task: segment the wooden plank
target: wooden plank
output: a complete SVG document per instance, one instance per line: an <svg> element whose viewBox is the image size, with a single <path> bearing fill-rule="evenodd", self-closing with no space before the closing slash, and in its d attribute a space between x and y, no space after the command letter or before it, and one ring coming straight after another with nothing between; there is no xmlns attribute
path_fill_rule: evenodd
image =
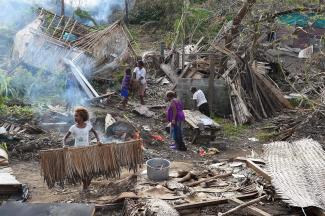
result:
<svg viewBox="0 0 325 216"><path fill-rule="evenodd" d="M14 130L15 126L13 123L10 127L9 132L10 133Z"/></svg>
<svg viewBox="0 0 325 216"><path fill-rule="evenodd" d="M21 127L19 126L17 126L14 130L13 132L16 133L20 130L21 130Z"/></svg>
<svg viewBox="0 0 325 216"><path fill-rule="evenodd" d="M160 67L162 71L163 69L163 71L169 78L173 83L177 83L177 79L178 79L176 74L174 70L173 70L169 64L161 64Z"/></svg>
<svg viewBox="0 0 325 216"><path fill-rule="evenodd" d="M86 85L90 90L94 96L95 97L99 97L99 94L97 92L85 77L82 73L81 70L76 70L76 71L81 78L84 82ZM74 65L74 62L73 63Z"/></svg>
<svg viewBox="0 0 325 216"><path fill-rule="evenodd" d="M216 205L221 204L225 204L229 202L228 198L221 198L223 199L219 199L206 201L194 203L185 204L181 205L174 206L175 209L179 211L180 210L190 209L195 208L200 208L208 206ZM239 199L248 199L253 198L258 194L256 193L250 193L252 194L248 194L236 196L235 197Z"/></svg>
<svg viewBox="0 0 325 216"><path fill-rule="evenodd" d="M187 184L185 185L190 187L195 186L204 182L205 182L215 179L219 178L223 178L228 177L232 175L232 172L227 173L221 174L211 177L207 178L197 181Z"/></svg>
<svg viewBox="0 0 325 216"><path fill-rule="evenodd" d="M233 159L236 160L241 161L246 163L246 160L249 159L255 163L256 164L261 164L265 165L265 161L261 159L255 158L249 158L241 157L237 157Z"/></svg>
<svg viewBox="0 0 325 216"><path fill-rule="evenodd" d="M92 98L97 97L100 95L95 96L93 93L88 87L80 75L79 71L78 73L78 69L77 67L71 60L65 59L65 62L69 65L71 66L71 70L76 79L82 88L90 99L94 99Z"/></svg>
<svg viewBox="0 0 325 216"><path fill-rule="evenodd" d="M189 125L195 129L199 129L199 127L190 119L186 117L185 120Z"/></svg>
<svg viewBox="0 0 325 216"><path fill-rule="evenodd" d="M263 196L257 198L249 201L247 202L243 202L243 203L228 211L223 213L219 212L218 215L219 216L224 216L233 215L233 213L245 208L254 204L258 202L267 197L267 195L263 195Z"/></svg>
<svg viewBox="0 0 325 216"><path fill-rule="evenodd" d="M263 169L259 166L255 164L252 160L248 159L247 158L246 163L247 167L252 169L253 170L259 175L261 176L268 181L271 182L271 176Z"/></svg>
<svg viewBox="0 0 325 216"><path fill-rule="evenodd" d="M0 215L6 215L25 216L46 215L51 216L58 215L81 216L93 216L95 212L95 207L94 205L74 203L29 203L11 202L7 202L0 207Z"/></svg>
<svg viewBox="0 0 325 216"><path fill-rule="evenodd" d="M270 216L272 215L262 210L257 208L258 207L251 206L247 206L246 208L249 213L257 216ZM241 200L237 198L232 198L228 200L232 202L233 202L240 205L246 203Z"/></svg>

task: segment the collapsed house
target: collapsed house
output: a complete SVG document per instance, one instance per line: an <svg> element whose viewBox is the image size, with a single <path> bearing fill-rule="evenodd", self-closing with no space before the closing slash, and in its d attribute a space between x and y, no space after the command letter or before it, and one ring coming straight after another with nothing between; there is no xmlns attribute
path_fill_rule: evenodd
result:
<svg viewBox="0 0 325 216"><path fill-rule="evenodd" d="M78 67L79 75L88 87L87 81L81 76L96 78L107 78L112 72L118 68L120 62L125 60L132 59L136 56L131 44L130 35L124 25L119 20L103 30L98 30L84 25L75 20L70 17L60 16L41 8L38 11L38 17L31 23L17 33L15 37L11 58L11 66L14 67L23 64L32 69L40 69L52 72L65 69L63 64L75 65L72 67Z"/></svg>
<svg viewBox="0 0 325 216"><path fill-rule="evenodd" d="M233 51L232 46L238 34L244 14L238 13L234 20L236 23L229 22L224 24L215 38L210 42L209 47L205 52L199 45L201 40L196 44L186 46L181 49L173 47L166 56L161 68L174 84L174 88L182 99L191 98L189 88L196 85L204 91L213 105L213 112L220 114L220 107L215 107L221 104L224 111L227 107L224 101L229 101L228 109L232 114L234 122L241 124L270 117L279 111L292 107L284 94L272 79L279 70L284 70L278 75L283 76L282 72L289 73L296 79L295 71L302 71L307 60L322 49L325 30L324 17L320 16L318 9L309 9L303 12L299 9L279 13L260 22L270 22L275 28L266 27L265 32L255 35L252 41L247 41L248 46L242 46ZM320 68L324 69L323 61L318 61ZM190 104L185 102L186 107ZM228 88L219 87L224 86Z"/></svg>

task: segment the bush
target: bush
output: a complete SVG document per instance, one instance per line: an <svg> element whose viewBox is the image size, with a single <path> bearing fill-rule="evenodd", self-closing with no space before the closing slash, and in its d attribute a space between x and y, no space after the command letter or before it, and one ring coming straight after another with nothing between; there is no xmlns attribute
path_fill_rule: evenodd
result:
<svg viewBox="0 0 325 216"><path fill-rule="evenodd" d="M133 9L130 13L129 19L131 24L141 24L145 22L152 21L158 21L161 26L167 30L172 29L176 18L181 16L183 4L183 0L161 0L157 1L147 0L139 0Z"/></svg>
<svg viewBox="0 0 325 216"><path fill-rule="evenodd" d="M34 114L34 109L33 111L32 107L26 106L8 106L3 104L1 105L0 106L0 117L4 117L8 118L9 117L13 117L19 119L24 119L28 120L32 119Z"/></svg>

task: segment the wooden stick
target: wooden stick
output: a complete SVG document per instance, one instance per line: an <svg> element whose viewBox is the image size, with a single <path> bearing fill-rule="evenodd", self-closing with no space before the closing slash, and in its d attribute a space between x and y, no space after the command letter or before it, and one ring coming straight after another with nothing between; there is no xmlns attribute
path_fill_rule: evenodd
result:
<svg viewBox="0 0 325 216"><path fill-rule="evenodd" d="M233 174L231 173L233 172L231 172L227 173L218 175L208 178L204 179L194 182L187 184L187 186L195 186L201 183L209 181L214 179L227 177Z"/></svg>
<svg viewBox="0 0 325 216"><path fill-rule="evenodd" d="M267 197L267 195L263 195L265 196L262 196L258 198L252 200L248 202L241 204L238 206L224 213L219 212L218 215L219 216L226 216L231 214L237 211L253 204L254 204Z"/></svg>
<svg viewBox="0 0 325 216"><path fill-rule="evenodd" d="M228 198L224 198L220 199L212 200L201 202L194 203L179 205L173 207L177 210L182 210L196 208L200 208L208 206L216 205L220 204L224 204L228 203ZM239 195L241 196L236 196L236 198L241 199L248 199L253 198L258 194L256 193L249 193L251 194Z"/></svg>
<svg viewBox="0 0 325 216"><path fill-rule="evenodd" d="M254 215L259 216L270 216L272 215L256 207L252 206L248 206L246 207L248 212ZM232 198L228 200L235 203L236 203L240 205L246 203L241 200L237 198Z"/></svg>

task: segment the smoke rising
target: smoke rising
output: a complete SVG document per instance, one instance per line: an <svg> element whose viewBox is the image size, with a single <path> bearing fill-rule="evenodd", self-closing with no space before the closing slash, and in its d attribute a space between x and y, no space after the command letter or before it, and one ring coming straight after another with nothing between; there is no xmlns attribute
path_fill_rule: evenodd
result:
<svg viewBox="0 0 325 216"><path fill-rule="evenodd" d="M10 35L5 35L11 39L12 43L3 44L9 55L9 50L13 49L12 55L18 55L17 59L20 66L11 71L9 75L11 78L11 87L15 90L11 93L18 97L24 96L24 99L33 103L55 103L62 99L72 106L79 105L83 105L87 97L78 85L69 68L60 65L60 60L63 58L73 59L77 55L81 56L74 62L82 69L82 71L85 76L89 75L94 62L86 55L80 55L72 50L52 44L34 36L26 34L22 32L21 37L15 33L19 32L35 20L36 16L35 9L41 7L54 12L60 14L60 9L59 1L55 0L0 0L0 4L2 8L0 14L0 38L4 33L1 29L10 29ZM67 16L72 16L75 9L80 8L87 11L98 21L102 23L107 21L107 17L110 15L112 7L118 6L122 7L125 1L112 0L65 0L65 11ZM2 41L0 41L0 46L2 46Z"/></svg>

